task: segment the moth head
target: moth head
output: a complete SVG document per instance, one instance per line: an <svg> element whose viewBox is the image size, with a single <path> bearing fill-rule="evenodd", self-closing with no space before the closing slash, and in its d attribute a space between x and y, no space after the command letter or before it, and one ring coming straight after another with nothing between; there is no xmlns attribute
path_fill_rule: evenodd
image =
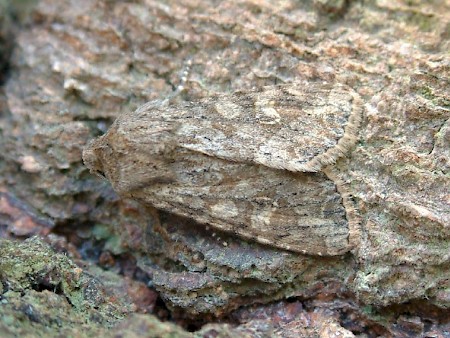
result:
<svg viewBox="0 0 450 338"><path fill-rule="evenodd" d="M100 159L97 154L97 146L99 142L99 139L95 139L90 142L83 150L82 156L85 166L89 169L91 173L96 175L98 176L105 177L102 161Z"/></svg>
<svg viewBox="0 0 450 338"><path fill-rule="evenodd" d="M116 122L107 133L91 142L83 151L83 161L93 174L107 178L116 192L125 196L130 195L133 191L153 185L170 182L174 179L170 165L173 161L173 154L177 146L171 128L154 128L151 132L139 133L139 126L121 125ZM138 130L133 133L129 132L131 127Z"/></svg>

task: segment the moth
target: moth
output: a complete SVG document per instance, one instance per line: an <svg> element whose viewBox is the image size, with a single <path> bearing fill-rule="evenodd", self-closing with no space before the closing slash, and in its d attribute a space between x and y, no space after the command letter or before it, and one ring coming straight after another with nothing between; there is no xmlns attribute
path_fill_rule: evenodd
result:
<svg viewBox="0 0 450 338"><path fill-rule="evenodd" d="M313 83L285 84L226 94L218 94L196 101L174 105L147 103L130 114L122 114L104 135L92 141L83 152L84 162L91 171L106 177L118 194L175 214L187 217L218 230L222 230L240 237L279 248L314 255L340 255L355 247L358 223L348 190L333 168L333 164L356 144L362 117L362 104L359 95L349 87L341 84Z"/></svg>

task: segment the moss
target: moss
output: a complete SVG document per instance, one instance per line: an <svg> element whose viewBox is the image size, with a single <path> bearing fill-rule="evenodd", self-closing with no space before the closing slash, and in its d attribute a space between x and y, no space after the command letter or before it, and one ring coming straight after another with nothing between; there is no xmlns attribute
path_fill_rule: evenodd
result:
<svg viewBox="0 0 450 338"><path fill-rule="evenodd" d="M3 240L0 241L0 255L2 258L0 261L0 274L2 282L7 285L9 290L22 291L26 289L51 288L56 288L60 287L68 290L72 290L78 288L80 281L77 266L73 263L65 256L52 252L48 245L44 243L35 237L20 243Z"/></svg>
<svg viewBox="0 0 450 338"><path fill-rule="evenodd" d="M74 325L78 326L88 324L90 328L110 327L123 317L126 310L125 304L108 302L102 285L79 267L65 255L56 253L45 243L35 237L22 242L16 242L5 240L0 240L0 280L4 288L1 299L3 305L0 309L0 332L5 325L15 335L32 328L36 325L42 329L42 335L49 330L66 329ZM10 327L10 318L15 318L15 325Z"/></svg>
<svg viewBox="0 0 450 338"><path fill-rule="evenodd" d="M116 255L123 253L124 251L122 244L122 238L118 235L113 233L112 227L104 224L98 224L93 227L92 234L96 240L104 240L105 244L104 249Z"/></svg>

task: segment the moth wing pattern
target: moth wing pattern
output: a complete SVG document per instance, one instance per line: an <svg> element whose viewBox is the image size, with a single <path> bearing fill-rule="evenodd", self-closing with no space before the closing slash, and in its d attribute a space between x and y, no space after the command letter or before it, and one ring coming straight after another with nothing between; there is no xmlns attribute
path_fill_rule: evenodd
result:
<svg viewBox="0 0 450 338"><path fill-rule="evenodd" d="M293 84L265 87L259 90L237 92L230 95L220 95L192 104L178 110L180 120L184 120L177 131L179 145L212 156L234 161L262 164L269 167L294 171L317 172L325 166L333 163L353 146L357 139L357 133L361 122L362 106L360 96L350 88L341 84L309 83L305 85ZM141 109L138 114L140 122L146 119L146 114L152 114L152 119L159 118L167 121L175 118L172 110L159 111L156 115L154 110Z"/></svg>
<svg viewBox="0 0 450 338"><path fill-rule="evenodd" d="M132 113L121 115L106 134L91 143L83 154L87 166L105 174L119 194L136 199L164 210L190 218L218 229L280 248L311 254L336 255L349 251L353 245L355 218L353 213L347 213L348 197L337 184L336 180L319 171L345 154L356 141L362 114L362 106L359 96L349 87L337 84L309 83L305 85L278 85L255 90L212 96L199 101L164 107L153 104L146 104Z"/></svg>
<svg viewBox="0 0 450 338"><path fill-rule="evenodd" d="M214 158L207 159L207 155L197 155L187 152L178 156L178 161L172 164L171 171L178 173L176 180L168 184L163 182L146 186L130 193L130 197L164 210L174 211L178 214L208 225L212 228L224 231L265 244L297 252L322 255L338 255L350 250L348 221L345 208L342 202L342 197L336 188L335 183L322 173L296 173L260 166Z"/></svg>

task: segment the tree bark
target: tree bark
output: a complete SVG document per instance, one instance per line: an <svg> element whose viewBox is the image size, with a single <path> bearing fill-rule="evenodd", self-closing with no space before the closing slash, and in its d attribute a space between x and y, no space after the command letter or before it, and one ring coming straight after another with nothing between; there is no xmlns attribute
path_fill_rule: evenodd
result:
<svg viewBox="0 0 450 338"><path fill-rule="evenodd" d="M306 300L291 321L301 328L300 313L313 313L313 308L332 308L330 316L324 315L310 333L335 329L388 334L411 332L420 335L444 329L450 303L449 255L450 223L450 97L449 92L450 2L372 1L243 1L239 2L193 1L69 1L41 0L30 13L29 22L17 31L4 91L0 122L0 232L3 238L61 235L89 260L110 257L114 265L124 257L134 262L131 274L136 278L145 274L175 316L214 318L235 315L234 322L244 323L248 314L236 313L238 307L292 299ZM103 134L118 115L130 112L147 101L168 98L181 83L187 65L192 63L183 92L172 100L177 103L270 85L307 81L343 83L359 93L364 103L364 116L359 141L348 156L338 161L336 167L351 192L361 223L358 246L345 255L326 257L299 254L245 240L129 200L120 200L107 181L90 174L81 161L82 150L93 137ZM274 329L289 333L285 323L270 322ZM289 302L279 305L289 313ZM411 316L399 316L406 308ZM423 324L431 317L432 325Z"/></svg>

